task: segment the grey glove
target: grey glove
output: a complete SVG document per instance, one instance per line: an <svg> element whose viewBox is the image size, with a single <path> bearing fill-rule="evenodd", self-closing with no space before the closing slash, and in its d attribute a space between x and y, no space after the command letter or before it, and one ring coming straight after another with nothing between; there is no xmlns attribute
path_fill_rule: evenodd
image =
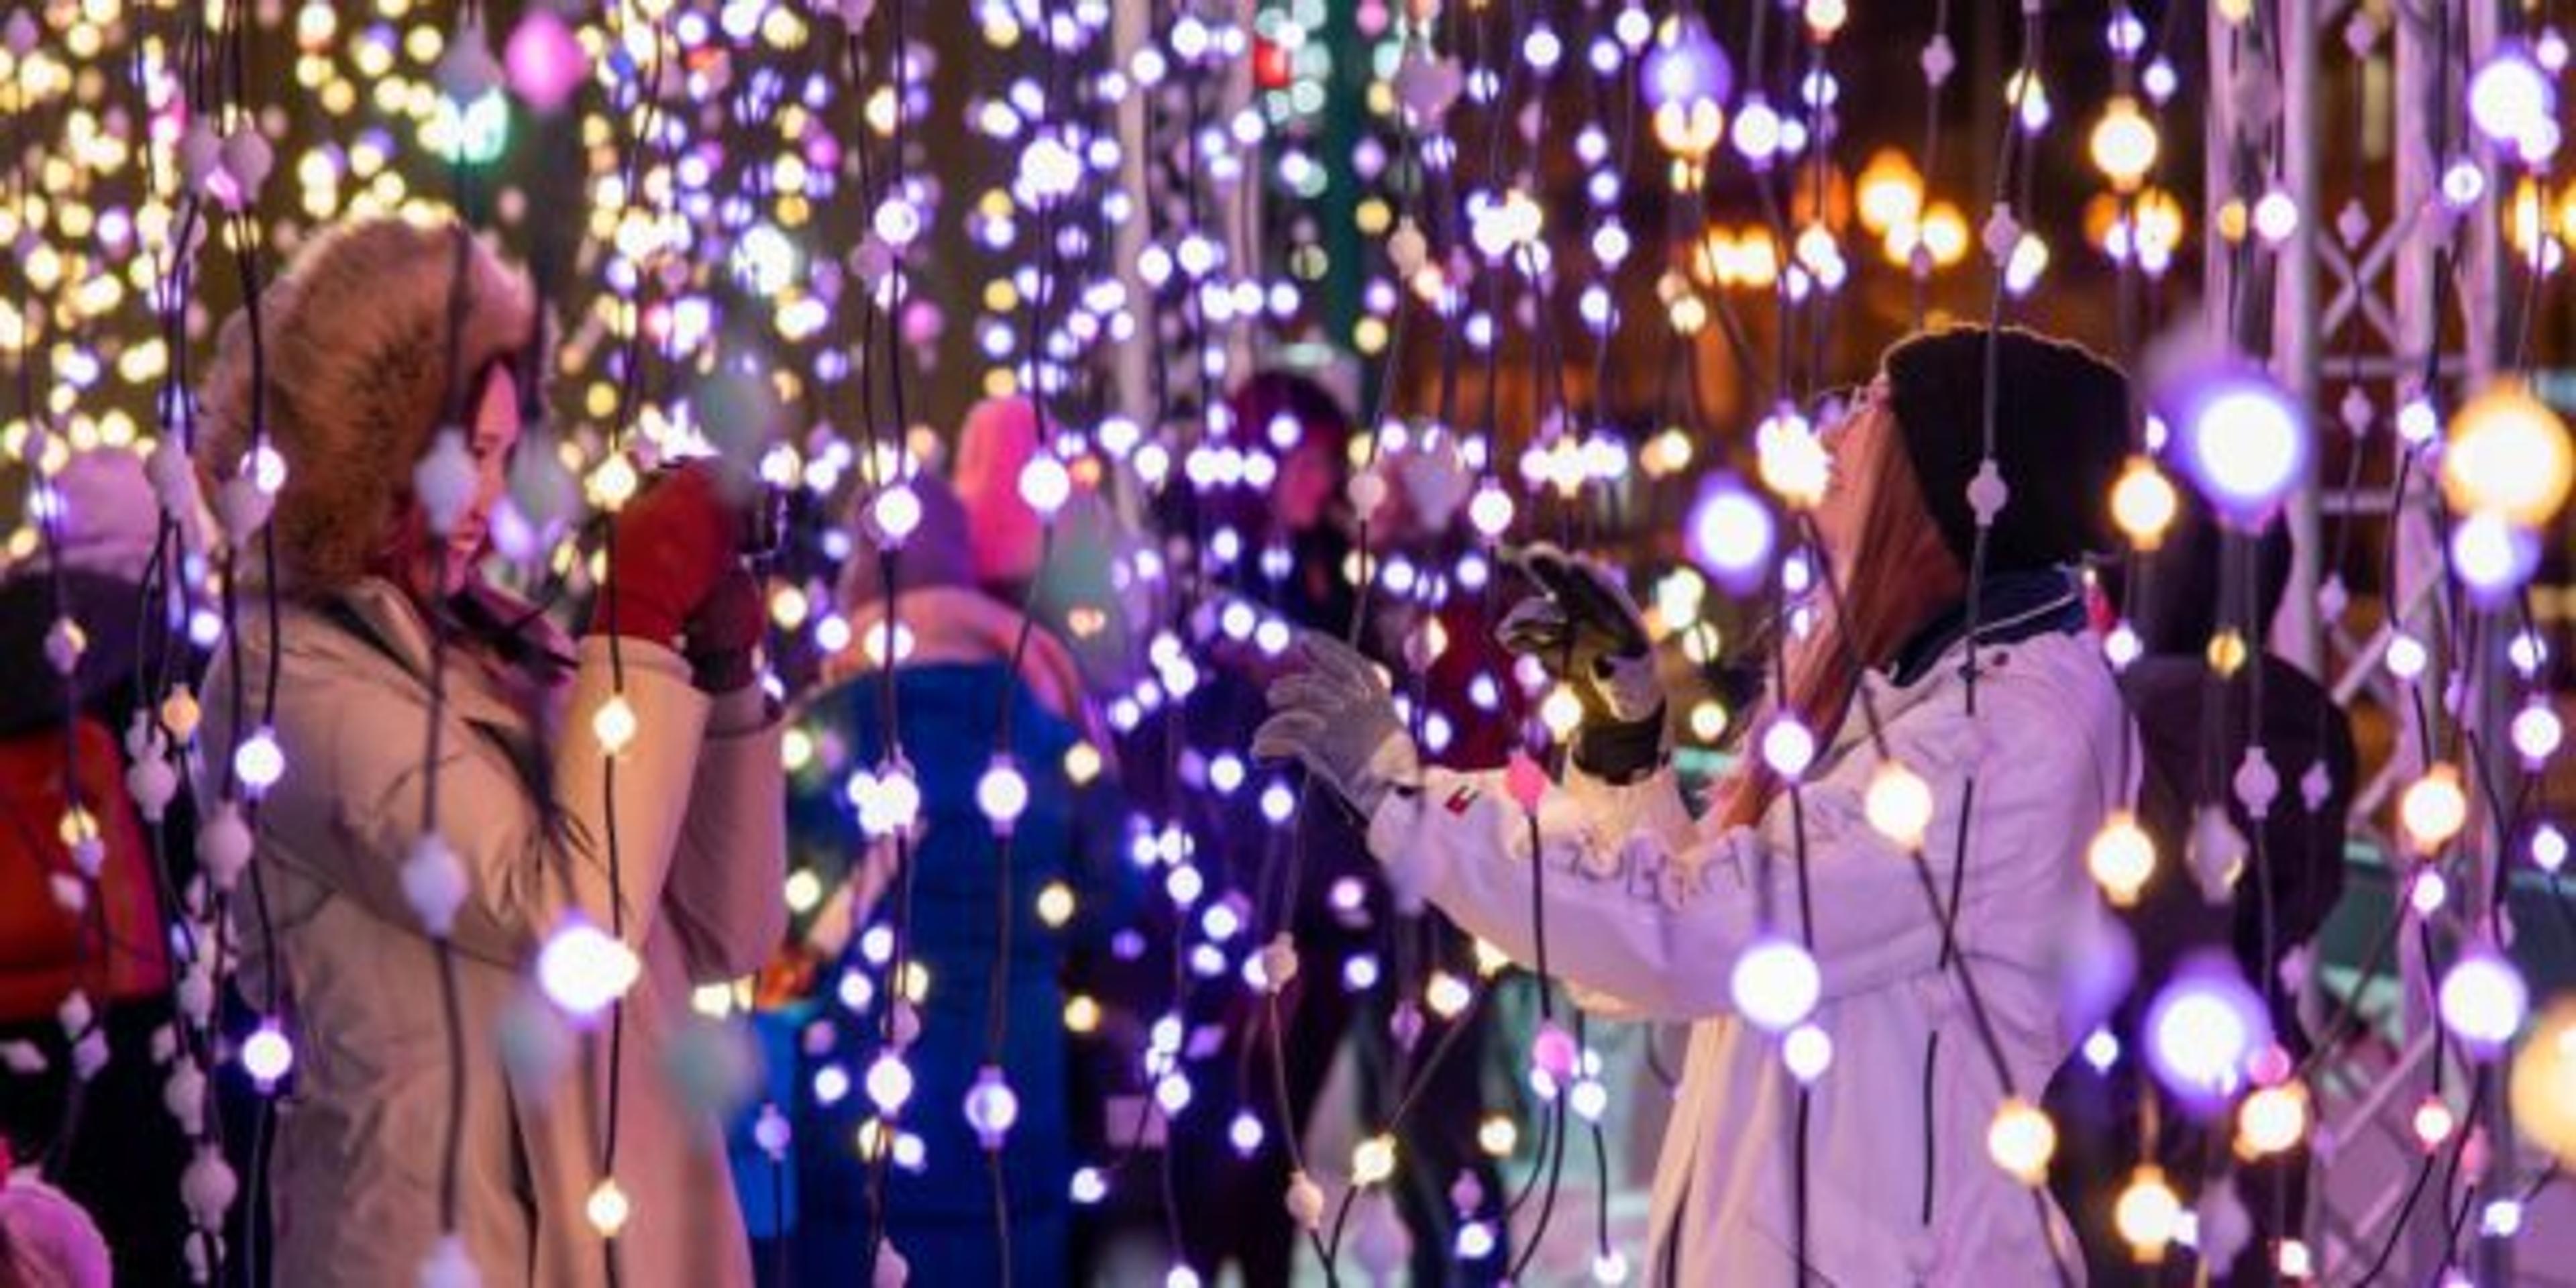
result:
<svg viewBox="0 0 2576 1288"><path fill-rule="evenodd" d="M1520 551L1512 560L1541 592L1514 605L1497 628L1497 639L1510 652L1536 658L1553 677L1571 684L1586 713L1575 738L1574 760L1585 772L1616 782L1630 782L1661 766L1665 699L1640 611L1615 576L1543 542Z"/></svg>
<svg viewBox="0 0 2576 1288"><path fill-rule="evenodd" d="M1273 681L1266 692L1273 712L1252 737L1251 752L1265 762L1298 761L1364 817L1372 816L1393 787L1412 784L1419 776L1418 752L1404 729L1387 686L1366 658L1331 636L1310 632L1302 636L1299 649L1307 668Z"/></svg>

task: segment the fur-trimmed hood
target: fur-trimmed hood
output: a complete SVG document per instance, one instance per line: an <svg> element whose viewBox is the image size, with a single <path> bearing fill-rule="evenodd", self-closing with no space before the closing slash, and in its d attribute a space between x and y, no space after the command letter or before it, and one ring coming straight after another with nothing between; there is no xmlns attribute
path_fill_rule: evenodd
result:
<svg viewBox="0 0 2576 1288"><path fill-rule="evenodd" d="M266 435L288 467L272 518L283 578L303 590L324 590L354 580L383 546L415 464L439 424L464 417L496 362L526 366L537 324L533 291L526 276L457 225L386 218L345 223L316 235L258 298ZM209 490L237 472L254 444L252 308L227 321L205 387L196 465Z"/></svg>

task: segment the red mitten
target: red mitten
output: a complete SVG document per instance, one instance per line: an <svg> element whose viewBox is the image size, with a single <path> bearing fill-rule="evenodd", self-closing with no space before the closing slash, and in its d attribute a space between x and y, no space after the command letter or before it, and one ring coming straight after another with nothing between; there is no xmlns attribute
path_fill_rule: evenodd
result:
<svg viewBox="0 0 2576 1288"><path fill-rule="evenodd" d="M761 579L737 562L720 580L684 626L685 638L684 654L691 664L695 685L706 692L718 694L733 692L758 677L755 655L765 633L765 605Z"/></svg>
<svg viewBox="0 0 2576 1288"><path fill-rule="evenodd" d="M692 463L660 479L612 517L615 547L610 569L611 583L597 595L587 632L647 640L669 647L735 562L739 521L722 495L713 467Z"/></svg>

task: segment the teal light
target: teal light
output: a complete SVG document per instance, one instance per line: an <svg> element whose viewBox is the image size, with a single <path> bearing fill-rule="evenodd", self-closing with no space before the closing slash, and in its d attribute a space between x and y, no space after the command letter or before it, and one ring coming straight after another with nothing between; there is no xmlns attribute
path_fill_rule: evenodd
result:
<svg viewBox="0 0 2576 1288"><path fill-rule="evenodd" d="M478 97L460 113L454 100L442 97L434 114L422 127L423 146L443 161L471 166L483 166L497 160L506 147L509 121L507 94L497 86Z"/></svg>

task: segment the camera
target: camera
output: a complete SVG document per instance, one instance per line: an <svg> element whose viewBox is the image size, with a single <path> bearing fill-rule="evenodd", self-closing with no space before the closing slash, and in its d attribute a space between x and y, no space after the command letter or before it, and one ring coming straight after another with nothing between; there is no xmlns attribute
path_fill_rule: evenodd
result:
<svg viewBox="0 0 2576 1288"><path fill-rule="evenodd" d="M709 471L720 497L734 504L744 526L736 534L736 549L741 558L759 563L775 557L786 544L789 492L752 473L731 467L718 457L664 458L646 471L647 487L656 486L669 477L698 467ZM741 496L745 488L750 489L747 499Z"/></svg>

